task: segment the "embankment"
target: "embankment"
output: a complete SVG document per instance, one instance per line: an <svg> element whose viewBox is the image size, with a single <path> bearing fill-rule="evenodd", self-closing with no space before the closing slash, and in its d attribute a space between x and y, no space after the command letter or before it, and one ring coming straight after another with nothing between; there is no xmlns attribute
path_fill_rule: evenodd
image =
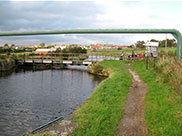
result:
<svg viewBox="0 0 182 136"><path fill-rule="evenodd" d="M131 83L132 76L124 65L124 62L120 61L113 61L109 60L111 61L104 61L98 64L102 66L95 66L89 67L89 72L99 75L109 76L110 77L100 83L96 90L93 93L83 105L78 109L75 112L71 118L72 121L78 122L78 129L72 133L72 136L85 135L97 135L101 136L112 135L116 134L118 130L117 129L119 122L123 115L123 112L122 107L124 106L127 95L128 94ZM100 72L96 72L95 68L99 68Z"/></svg>

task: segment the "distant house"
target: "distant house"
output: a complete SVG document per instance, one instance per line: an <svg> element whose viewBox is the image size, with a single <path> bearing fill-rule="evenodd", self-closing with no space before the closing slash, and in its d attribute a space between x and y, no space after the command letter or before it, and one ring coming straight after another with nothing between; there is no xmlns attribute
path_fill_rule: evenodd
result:
<svg viewBox="0 0 182 136"><path fill-rule="evenodd" d="M56 45L55 48L57 49L61 49L62 50L66 48L68 46L64 45Z"/></svg>
<svg viewBox="0 0 182 136"><path fill-rule="evenodd" d="M94 45L96 46L91 46L91 49L96 50L97 49L101 49L101 46L100 46Z"/></svg>
<svg viewBox="0 0 182 136"><path fill-rule="evenodd" d="M35 53L47 53L53 50L49 49L36 49Z"/></svg>
<svg viewBox="0 0 182 136"><path fill-rule="evenodd" d="M118 46L118 48L128 48L128 46L126 45L121 45L123 46Z"/></svg>
<svg viewBox="0 0 182 136"><path fill-rule="evenodd" d="M83 49L90 49L90 46L86 45L81 45L80 47Z"/></svg>
<svg viewBox="0 0 182 136"><path fill-rule="evenodd" d="M112 46L104 46L101 48L106 49L112 49Z"/></svg>

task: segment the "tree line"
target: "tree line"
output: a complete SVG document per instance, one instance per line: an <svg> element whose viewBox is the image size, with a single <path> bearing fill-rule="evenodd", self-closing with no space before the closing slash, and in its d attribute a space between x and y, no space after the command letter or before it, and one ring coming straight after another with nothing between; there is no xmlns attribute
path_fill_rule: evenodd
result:
<svg viewBox="0 0 182 136"><path fill-rule="evenodd" d="M1 47L0 45L0 53L12 53L25 52L30 52L36 50L36 48L22 47L22 46L17 48L16 49L15 44L11 44L10 46L7 44L3 44L5 45Z"/></svg>
<svg viewBox="0 0 182 136"><path fill-rule="evenodd" d="M177 47L177 43L175 39L167 39L167 43L167 47ZM151 39L150 42L159 42L159 47L165 47L166 41L166 40L161 40ZM145 48L145 44L147 44L143 41L137 41L135 44L137 48ZM133 46L132 44L131 46Z"/></svg>
<svg viewBox="0 0 182 136"><path fill-rule="evenodd" d="M15 44L13 44L9 46L8 44L4 44L4 46L0 47L0 53L12 53L27 52L32 52L36 50L38 48L52 48L56 45L50 45L45 47L45 43L40 43L40 46L38 47L34 47L32 48L24 46L15 47ZM79 47L77 47L77 46L73 44L62 50L59 48L54 52L59 53L87 53L87 50L83 48Z"/></svg>

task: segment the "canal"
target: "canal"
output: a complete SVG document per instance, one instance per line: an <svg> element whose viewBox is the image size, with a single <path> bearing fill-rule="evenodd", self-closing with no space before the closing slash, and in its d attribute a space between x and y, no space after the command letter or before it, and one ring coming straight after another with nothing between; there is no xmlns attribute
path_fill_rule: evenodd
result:
<svg viewBox="0 0 182 136"><path fill-rule="evenodd" d="M54 70L32 71L17 71L7 75L2 73L0 76L0 136L17 136L22 134L48 122L58 117L63 116L64 119L68 119L68 118L91 94L98 85L104 78L98 77L92 75L87 73L87 71L83 70L67 69L62 70Z"/></svg>

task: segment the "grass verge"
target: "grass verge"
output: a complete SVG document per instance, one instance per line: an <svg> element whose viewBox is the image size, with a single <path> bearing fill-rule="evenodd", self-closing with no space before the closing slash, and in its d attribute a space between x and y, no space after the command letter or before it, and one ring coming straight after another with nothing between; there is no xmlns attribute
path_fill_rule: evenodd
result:
<svg viewBox="0 0 182 136"><path fill-rule="evenodd" d="M181 136L182 134L182 101L181 96L177 95L177 94L174 90L172 85L169 83L164 83L160 81L161 78L159 72L157 75L151 67L148 71L145 68L145 63L143 62L135 62L131 64L131 68L137 72L140 76L142 80L146 83L148 87L148 91L145 100L145 118L146 124L148 128L148 134L152 136Z"/></svg>
<svg viewBox="0 0 182 136"><path fill-rule="evenodd" d="M111 71L110 77L103 81L97 88L85 103L78 109L77 110L71 118L72 120L77 122L79 123L78 128L77 130L72 133L72 136L113 136L117 131L117 127L119 122L122 117L123 112L122 107L124 106L126 98L127 95L132 81L131 82L132 77L129 73L127 69L124 65L124 62L120 61L105 61L100 63L103 67L109 69L107 70Z"/></svg>

